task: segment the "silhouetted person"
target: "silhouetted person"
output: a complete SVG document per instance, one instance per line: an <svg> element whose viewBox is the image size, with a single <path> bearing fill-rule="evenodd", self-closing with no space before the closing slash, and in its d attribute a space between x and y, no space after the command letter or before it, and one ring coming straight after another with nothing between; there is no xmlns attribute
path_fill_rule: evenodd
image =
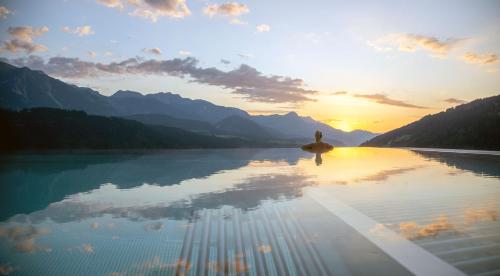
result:
<svg viewBox="0 0 500 276"><path fill-rule="evenodd" d="M322 160L321 155L322 153L327 152L333 149L333 146L327 143L321 142L322 137L322 133L318 129L315 133L315 143L313 143L302 146L302 149L309 152L316 153L316 156L315 161L318 166L322 164Z"/></svg>

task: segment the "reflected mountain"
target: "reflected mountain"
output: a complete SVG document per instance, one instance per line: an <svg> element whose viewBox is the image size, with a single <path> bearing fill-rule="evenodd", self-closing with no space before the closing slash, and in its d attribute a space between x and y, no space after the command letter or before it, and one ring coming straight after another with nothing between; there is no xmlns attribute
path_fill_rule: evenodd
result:
<svg viewBox="0 0 500 276"><path fill-rule="evenodd" d="M246 166L253 161L282 161L292 165L297 163L299 159L305 158L306 154L299 150L292 152L280 149L240 149L236 150L202 150L147 152L114 153L98 152L71 154L66 153L45 155L29 154L6 156L0 156L0 179L2 184L0 221L5 220L17 214L29 214L38 210L45 209L51 203L59 202L72 195L99 189L103 184L110 183L115 185L117 189L131 189L146 184L162 186L170 186L178 184L185 180L205 178L223 171L234 170ZM220 200L232 201L232 197Z"/></svg>
<svg viewBox="0 0 500 276"><path fill-rule="evenodd" d="M98 203L91 201L74 200L70 199L51 204L46 208L29 214L14 217L14 221L38 223L50 219L58 223L64 223L109 215L118 218L126 218L134 221L143 220L173 219L178 220L188 220L197 219L193 216L197 211L205 209L217 209L223 206L230 206L245 211L256 209L263 201L268 200L280 201L293 199L302 196L302 188L313 184L313 182L307 181L307 177L303 175L274 174L248 178L228 189L207 193L192 194L187 198L164 203L146 204L141 203L128 206L118 206L108 203ZM137 190L133 192L140 195L144 190Z"/></svg>
<svg viewBox="0 0 500 276"><path fill-rule="evenodd" d="M469 171L482 176L487 176L496 178L500 178L500 156L491 155L475 154L458 153L444 152L439 152L425 151L411 150L418 155L427 159L434 160L446 165L450 167L456 168L462 170Z"/></svg>

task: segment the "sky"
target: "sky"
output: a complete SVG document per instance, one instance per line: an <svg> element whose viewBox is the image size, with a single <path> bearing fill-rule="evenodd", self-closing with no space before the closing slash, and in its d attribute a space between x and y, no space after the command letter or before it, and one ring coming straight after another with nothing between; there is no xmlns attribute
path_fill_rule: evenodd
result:
<svg viewBox="0 0 500 276"><path fill-rule="evenodd" d="M0 0L0 58L14 65L30 67L72 84L90 87L108 96L119 90L133 90L144 94L170 91L185 97L208 100L216 104L241 108L252 114L282 114L293 111L347 131L358 129L383 132L405 125L422 117L474 99L500 94L500 1L493 0L351 1L312 1L279 0L267 1L149 0Z"/></svg>

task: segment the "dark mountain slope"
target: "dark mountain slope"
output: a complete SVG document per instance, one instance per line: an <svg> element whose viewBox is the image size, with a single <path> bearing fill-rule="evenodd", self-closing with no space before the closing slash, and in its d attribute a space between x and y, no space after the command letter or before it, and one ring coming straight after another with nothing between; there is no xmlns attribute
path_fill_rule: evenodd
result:
<svg viewBox="0 0 500 276"><path fill-rule="evenodd" d="M78 87L74 85L70 85L46 75L40 71L33 71L27 68L19 68L0 62L0 83L1 87L0 96L0 107L17 110L34 107L47 107L80 110L84 110L89 113L103 115L110 115L115 113L113 108L108 102L107 97L101 95L96 91L89 88Z"/></svg>
<svg viewBox="0 0 500 276"><path fill-rule="evenodd" d="M227 139L197 134L176 128L145 125L139 122L113 117L105 117L87 114L81 111L70 111L47 108L37 108L15 112L13 111L0 110L0 125L2 132L0 139L0 149L8 150L15 149L114 149L137 148L214 148L272 146L277 146L270 143L259 143L237 139Z"/></svg>
<svg viewBox="0 0 500 276"><path fill-rule="evenodd" d="M173 127L184 129L189 131L210 134L216 134L216 128L212 125L210 123L201 121L185 119L175 118L171 116L163 114L137 114L124 117L122 118L138 121L145 124Z"/></svg>
<svg viewBox="0 0 500 276"><path fill-rule="evenodd" d="M395 147L426 147L443 148L500 150L500 95L481 99L446 110L437 114L426 116L419 120L413 123L378 136L362 144L364 146Z"/></svg>

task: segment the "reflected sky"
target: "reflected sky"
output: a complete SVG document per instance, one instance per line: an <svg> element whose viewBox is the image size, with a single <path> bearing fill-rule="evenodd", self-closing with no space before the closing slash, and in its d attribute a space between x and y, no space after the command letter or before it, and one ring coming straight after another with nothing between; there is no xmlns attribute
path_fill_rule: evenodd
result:
<svg viewBox="0 0 500 276"><path fill-rule="evenodd" d="M497 260L500 255L499 217L500 207L500 156L426 152L398 149L354 148L336 148L321 155L322 162L318 167L316 154L294 149L204 150L148 152L102 152L4 155L0 159L1 201L0 218L0 273L25 275L82 273L96 275L124 275L158 273L237 273L250 274L313 273L368 274L376 270L382 273L409 273L389 252L379 249L334 212L328 211L309 196L310 191L320 191L358 211L376 222L371 233L376 235L379 229L389 230L419 246L450 265L468 274L485 272L499 269ZM353 256L367 264L361 268L354 263Z"/></svg>

